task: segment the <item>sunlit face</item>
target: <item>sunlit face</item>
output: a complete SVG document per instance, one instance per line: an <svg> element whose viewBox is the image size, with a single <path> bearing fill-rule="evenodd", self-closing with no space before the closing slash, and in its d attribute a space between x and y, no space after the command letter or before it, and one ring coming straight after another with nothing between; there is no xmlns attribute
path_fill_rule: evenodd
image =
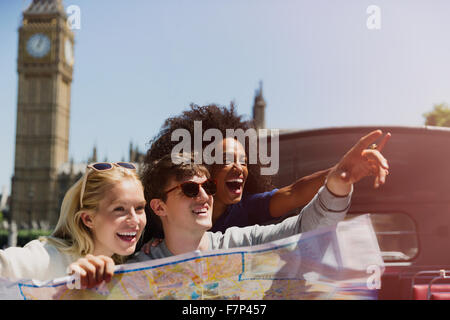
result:
<svg viewBox="0 0 450 320"><path fill-rule="evenodd" d="M181 229L184 231L190 232L205 231L211 228L212 224L212 216L213 196L206 193L204 189L200 186L199 194L193 198L187 196L182 192L181 188L177 188L167 194L167 198L163 205L164 211L162 218L169 227L173 229ZM166 186L164 190L169 190L183 182L192 181L198 183L202 183L208 179L204 176L194 176L194 177L180 181L176 181L173 177Z"/></svg>
<svg viewBox="0 0 450 320"><path fill-rule="evenodd" d="M222 165L217 164L213 166L212 173L212 178L217 182L217 192L214 198L216 202L220 202L227 205L236 203L240 201L242 197L244 186L248 176L247 159L244 147L240 142L232 138L225 138L221 143L224 154L223 155L224 164ZM233 159L233 162L227 163L225 159Z"/></svg>
<svg viewBox="0 0 450 320"><path fill-rule="evenodd" d="M109 190L103 199L99 202L98 211L90 215L89 221L84 223L91 229L94 239L94 254L111 256L115 254L126 256L132 254L135 250L136 245L144 229L146 222L146 216L144 208L146 203L141 185L136 181L132 179L126 179L119 183Z"/></svg>

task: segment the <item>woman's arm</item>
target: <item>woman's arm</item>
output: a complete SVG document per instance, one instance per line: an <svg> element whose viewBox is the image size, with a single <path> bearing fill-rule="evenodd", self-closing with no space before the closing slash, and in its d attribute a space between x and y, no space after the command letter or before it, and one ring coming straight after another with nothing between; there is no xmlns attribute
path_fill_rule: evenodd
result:
<svg viewBox="0 0 450 320"><path fill-rule="evenodd" d="M302 209L300 215L289 218L278 224L266 226L255 226L253 227L251 236L241 236L242 240L248 238L251 245L263 243L275 240L292 235L297 233L310 231L318 228L332 225L344 219L345 215L349 208L353 188L353 184L368 176L375 176L375 187L385 183L388 167L387 161L378 150L370 149L366 149L383 133L379 130L376 130L361 138L356 145L347 152L339 162L328 172L325 185L320 190L310 203ZM382 142L382 148L390 137L389 132L384 138Z"/></svg>
<svg viewBox="0 0 450 320"><path fill-rule="evenodd" d="M375 176L374 187L377 188L385 182L388 167L386 159L380 153L392 135L387 133L376 148L372 149L367 149L369 145L382 135L382 131L376 130L361 138L355 146L349 150L339 164L331 168L311 174L298 180L294 183L286 187L280 189L271 197L269 209L272 217L279 217L296 208L306 205L312 199L319 189L324 183L328 175L333 172L338 172L342 175L342 179L350 181L344 190L338 190L337 193L342 195L349 192L349 185L368 175ZM334 184L328 187L333 192Z"/></svg>
<svg viewBox="0 0 450 320"><path fill-rule="evenodd" d="M351 189L348 195L342 197L334 195L326 186L322 186L311 202L303 208L300 213L277 224L267 225L256 225L243 228L234 227L226 230L223 234L219 232L215 233L211 233L212 249L220 249L256 245L273 241L288 237L296 234L313 230L319 228L333 225L344 219L350 204L351 198Z"/></svg>
<svg viewBox="0 0 450 320"><path fill-rule="evenodd" d="M3 277L15 280L24 279L29 279L45 281L61 277L70 273L76 273L80 281L83 288L90 288L101 283L103 281L109 282L114 272L114 262L110 257L88 255L70 264L69 260L69 256L62 254L58 249L51 245L45 244L38 240L34 240L22 247L11 247L4 250L0 250L0 277Z"/></svg>
<svg viewBox="0 0 450 320"><path fill-rule="evenodd" d="M323 170L301 178L292 184L278 190L271 198L269 206L270 215L275 218L283 215L296 208L304 206L310 202L319 189L324 183L327 176L331 169Z"/></svg>
<svg viewBox="0 0 450 320"><path fill-rule="evenodd" d="M24 247L11 247L4 250L0 250L0 276L3 277L16 280L21 279L47 280L51 260L52 252L49 252L42 242L38 240L33 240L25 245ZM59 265L55 265L54 269L59 271L64 268L59 268ZM62 273L57 275L60 276L65 275Z"/></svg>

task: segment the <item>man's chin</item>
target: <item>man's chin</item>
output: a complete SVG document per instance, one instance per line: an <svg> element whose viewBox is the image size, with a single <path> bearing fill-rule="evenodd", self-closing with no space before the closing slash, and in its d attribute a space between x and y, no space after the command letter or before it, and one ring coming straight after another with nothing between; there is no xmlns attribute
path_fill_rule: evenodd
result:
<svg viewBox="0 0 450 320"><path fill-rule="evenodd" d="M199 224L203 230L207 231L211 229L212 227L212 222L210 223L201 223Z"/></svg>
<svg viewBox="0 0 450 320"><path fill-rule="evenodd" d="M212 226L212 222L211 215L207 216L197 216L196 219L196 223L201 226L210 229Z"/></svg>

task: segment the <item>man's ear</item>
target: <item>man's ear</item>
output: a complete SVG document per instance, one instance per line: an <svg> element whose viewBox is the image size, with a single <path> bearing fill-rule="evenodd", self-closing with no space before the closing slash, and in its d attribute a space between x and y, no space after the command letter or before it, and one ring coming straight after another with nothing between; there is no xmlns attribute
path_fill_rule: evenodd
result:
<svg viewBox="0 0 450 320"><path fill-rule="evenodd" d="M85 211L81 213L81 219L83 223L86 227L91 228L93 227L93 217L91 213L87 211Z"/></svg>
<svg viewBox="0 0 450 320"><path fill-rule="evenodd" d="M150 204L150 206L154 213L159 216L166 216L166 208L165 204L163 200L154 198L155 199L151 199Z"/></svg>

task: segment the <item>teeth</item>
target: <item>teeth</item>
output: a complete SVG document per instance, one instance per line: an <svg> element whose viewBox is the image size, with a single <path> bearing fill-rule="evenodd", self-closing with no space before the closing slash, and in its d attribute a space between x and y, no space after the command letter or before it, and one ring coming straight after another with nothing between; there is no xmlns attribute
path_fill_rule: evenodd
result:
<svg viewBox="0 0 450 320"><path fill-rule="evenodd" d="M194 213L199 214L203 213L207 213L207 209L200 209L198 210L193 210Z"/></svg>
<svg viewBox="0 0 450 320"><path fill-rule="evenodd" d="M135 232L128 232L124 233L117 233L121 236L136 236L137 233Z"/></svg>
<svg viewBox="0 0 450 320"><path fill-rule="evenodd" d="M243 183L243 179L237 178L239 179L234 179L228 180L225 182L232 182Z"/></svg>

